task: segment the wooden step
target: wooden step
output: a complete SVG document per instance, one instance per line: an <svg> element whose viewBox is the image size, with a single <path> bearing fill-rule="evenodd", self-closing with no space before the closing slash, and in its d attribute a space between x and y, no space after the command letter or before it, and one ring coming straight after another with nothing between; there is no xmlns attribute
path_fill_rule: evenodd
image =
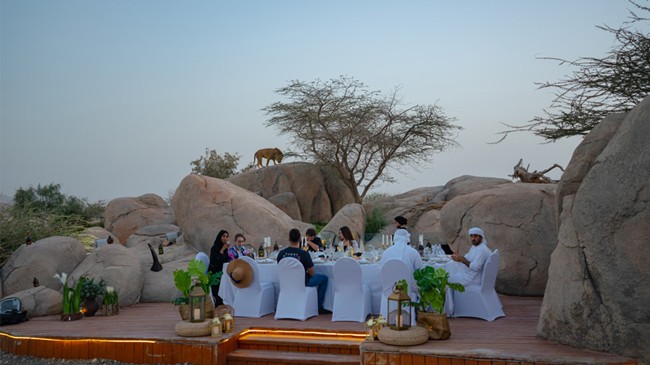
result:
<svg viewBox="0 0 650 365"><path fill-rule="evenodd" d="M261 334L248 334L238 339L238 348L242 349L293 352L303 352L329 354L355 355L359 356L360 353L359 346L362 340L358 338L334 337L331 338L299 336L283 335Z"/></svg>
<svg viewBox="0 0 650 365"><path fill-rule="evenodd" d="M261 363L270 365L279 364L308 365L360 365L360 355L349 355L325 353L310 353L291 351L278 351L240 349L231 352L227 356L227 365L248 365Z"/></svg>

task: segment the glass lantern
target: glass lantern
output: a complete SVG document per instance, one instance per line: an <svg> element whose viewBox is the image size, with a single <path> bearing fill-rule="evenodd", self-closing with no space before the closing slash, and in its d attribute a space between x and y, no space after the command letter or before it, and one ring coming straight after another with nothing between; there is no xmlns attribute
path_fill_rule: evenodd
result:
<svg viewBox="0 0 650 365"><path fill-rule="evenodd" d="M222 319L223 331L225 333L232 333L234 329L234 320L232 316L228 313L225 313Z"/></svg>
<svg viewBox="0 0 650 365"><path fill-rule="evenodd" d="M204 291L201 287L197 285L193 289L190 294L190 322L203 322L205 318L204 314L205 312L205 301L206 295Z"/></svg>
<svg viewBox="0 0 650 365"><path fill-rule="evenodd" d="M408 330L411 326L411 299L403 290L402 285L396 283L393 287L393 293L389 295L387 300L388 316L388 325L391 329L399 331Z"/></svg>

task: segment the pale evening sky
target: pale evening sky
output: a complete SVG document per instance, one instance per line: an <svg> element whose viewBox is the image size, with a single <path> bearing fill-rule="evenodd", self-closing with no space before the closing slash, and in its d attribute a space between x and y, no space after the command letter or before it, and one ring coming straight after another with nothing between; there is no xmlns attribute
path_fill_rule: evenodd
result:
<svg viewBox="0 0 650 365"><path fill-rule="evenodd" d="M12 196L17 188L54 183L62 184L62 192L92 201L154 193L166 198L191 171L190 162L204 154L205 148L242 155L239 168L249 164L256 149L270 147L288 148L288 138L263 125L267 117L261 109L280 98L274 91L292 80L326 80L344 75L356 78L375 90L388 92L398 85L403 101L410 104L437 104L463 128L456 140L461 146L436 155L432 164L397 174L398 183L378 187L375 191L396 194L419 187L443 185L452 178L465 174L507 178L520 157L534 170L542 170L556 163L566 166L580 137L547 144L541 138L521 132L493 146L504 123L520 124L540 114L553 97L549 90L536 90L535 82L553 81L571 73L572 69L536 57L551 56L572 59L582 56L603 56L614 43L611 35L594 27L603 24L618 26L625 21L631 5L625 0L435 1L296 1L204 1L128 0L105 1L72 0L43 1L1 0L0 105L0 193ZM559 171L548 175L559 179Z"/></svg>

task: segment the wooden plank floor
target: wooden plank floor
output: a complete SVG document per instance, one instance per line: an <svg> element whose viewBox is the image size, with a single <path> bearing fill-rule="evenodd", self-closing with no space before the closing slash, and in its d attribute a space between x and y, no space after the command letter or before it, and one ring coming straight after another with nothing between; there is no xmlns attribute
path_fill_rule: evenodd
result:
<svg viewBox="0 0 650 365"><path fill-rule="evenodd" d="M218 339L208 337L180 337L175 334L174 328L181 318L173 305L166 303L144 303L122 309L119 315L107 317L99 316L85 318L79 321L61 322L57 316L38 317L17 325L0 326L1 349L8 352L45 357L80 358L104 357L113 350L123 354L116 360L140 363L172 363L176 360L186 359L185 354L193 359L195 364L217 364L224 354L216 355L217 345L222 344L241 331L251 328L322 331L342 333L365 333L364 323L348 322L331 322L331 315L320 315L303 322L292 320L274 320L272 314L261 318L235 318L235 333ZM490 322L467 318L449 318L452 337L445 341L429 341L423 345L408 347L396 347L368 341L362 343L361 348L364 364L372 365L393 362L384 360L398 356L434 355L441 359L447 358L452 364L465 364L457 359L485 359L491 362L502 361L510 363L589 364L637 364L634 360L607 353L581 350L557 344L536 337L536 329L542 298L534 298L501 296L507 317ZM94 343L89 346L79 346L79 341L62 341L62 347L50 339L86 340ZM28 349L20 347L20 339L32 341ZM236 341L230 341L229 348L236 347ZM168 342L175 346L162 346Z"/></svg>

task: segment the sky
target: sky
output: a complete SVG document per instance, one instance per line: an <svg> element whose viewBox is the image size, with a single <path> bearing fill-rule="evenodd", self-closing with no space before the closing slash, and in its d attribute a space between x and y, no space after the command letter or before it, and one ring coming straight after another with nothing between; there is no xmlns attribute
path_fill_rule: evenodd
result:
<svg viewBox="0 0 650 365"><path fill-rule="evenodd" d="M256 149L270 147L290 150L290 138L265 125L269 117L261 109L282 99L275 91L293 81L329 80L345 74L385 94L397 88L405 105L436 104L462 128L455 137L459 145L435 155L431 164L405 168L395 173L396 183L379 185L373 192L396 194L420 187L441 185L458 176L469 175L508 178L521 157L531 170L543 170L557 163L565 167L582 137L574 137L550 143L530 133L518 133L495 145L506 124L521 124L543 113L554 97L550 90L538 90L535 83L560 80L574 70L539 57L558 57L570 60L585 56L601 57L615 44L612 35L596 28L596 24L618 26L626 20L631 5L625 0L503 0L481 1L288 0L212 1L124 0L101 1L95 0L0 0L0 193L12 196L18 188L57 183L65 194L96 201L154 193L167 199L191 170L191 161L203 156L206 149L241 155L239 169L251 162ZM547 175L558 180L562 171L555 170Z"/></svg>

